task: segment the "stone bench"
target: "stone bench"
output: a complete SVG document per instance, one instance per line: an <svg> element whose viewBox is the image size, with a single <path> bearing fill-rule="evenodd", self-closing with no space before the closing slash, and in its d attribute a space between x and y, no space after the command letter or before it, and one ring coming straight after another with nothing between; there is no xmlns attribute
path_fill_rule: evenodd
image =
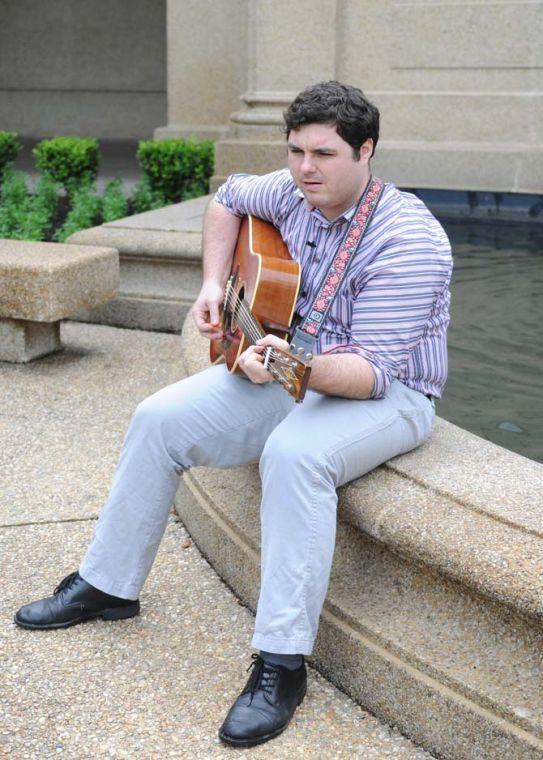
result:
<svg viewBox="0 0 543 760"><path fill-rule="evenodd" d="M118 251L112 248L0 239L0 361L25 362L60 349L60 320L70 316L81 309L94 307L115 297L118 290L119 276Z"/></svg>
<svg viewBox="0 0 543 760"><path fill-rule="evenodd" d="M543 692L541 685L543 648L543 466L486 441L438 418L431 439L419 449L394 459L365 476L340 489L336 548L332 575L311 663L356 701L441 758L474 760L534 760L543 758ZM174 506L201 551L242 601L254 610L258 600L260 535L259 517L260 485L257 465L222 471L198 467L184 475ZM208 347L188 319L183 334L183 358L189 375L208 365Z"/></svg>

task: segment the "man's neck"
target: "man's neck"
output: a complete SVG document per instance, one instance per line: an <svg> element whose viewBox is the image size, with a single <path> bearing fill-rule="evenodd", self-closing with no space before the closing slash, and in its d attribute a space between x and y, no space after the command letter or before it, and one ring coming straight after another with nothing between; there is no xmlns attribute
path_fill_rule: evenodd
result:
<svg viewBox="0 0 543 760"><path fill-rule="evenodd" d="M354 194L350 201L343 206L332 210L326 211L322 209L319 209L328 221L332 222L354 206L356 206L367 188L372 176L370 171L368 171L356 194Z"/></svg>

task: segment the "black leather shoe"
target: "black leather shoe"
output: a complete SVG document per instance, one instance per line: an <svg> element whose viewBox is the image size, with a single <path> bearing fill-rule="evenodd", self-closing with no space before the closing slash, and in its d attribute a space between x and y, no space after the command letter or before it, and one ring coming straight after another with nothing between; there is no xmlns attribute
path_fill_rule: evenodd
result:
<svg viewBox="0 0 543 760"><path fill-rule="evenodd" d="M54 591L52 596L39 600L24 606L15 614L14 620L17 625L30 629L48 629L63 628L97 617L101 617L107 620L115 620L133 617L139 613L140 605L139 601L127 600L112 596L97 589L85 581L77 571L64 578Z"/></svg>
<svg viewBox="0 0 543 760"><path fill-rule="evenodd" d="M254 668L244 689L234 703L219 731L219 738L225 743L240 747L248 747L266 742L283 732L288 725L298 705L303 701L307 686L307 674L304 658L301 667L294 671L282 666L266 664L260 655L252 654L253 661L247 670Z"/></svg>

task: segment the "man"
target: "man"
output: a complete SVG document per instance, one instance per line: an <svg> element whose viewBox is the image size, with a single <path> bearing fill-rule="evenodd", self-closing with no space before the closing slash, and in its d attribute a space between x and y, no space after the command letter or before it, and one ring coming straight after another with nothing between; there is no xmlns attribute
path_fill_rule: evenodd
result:
<svg viewBox="0 0 543 760"><path fill-rule="evenodd" d="M284 731L307 689L304 656L311 653L329 580L335 540L337 487L365 473L390 458L420 445L429 435L434 414L433 398L441 395L447 372L446 350L451 252L445 233L421 201L386 183L350 264L315 337L309 389L303 404L298 406L263 366L264 346L288 347L288 343L269 335L244 352L239 362L247 377L230 374L221 364L157 392L139 405L131 422L109 496L80 569L63 580L52 596L21 608L14 621L27 628L65 627L91 617L126 618L139 613L138 596L156 555L181 473L196 465L227 467L259 461L262 484L261 524L262 534L261 586L252 645L261 651L253 656L251 676L220 727L220 739L237 747L263 743ZM379 113L357 88L330 81L304 89L285 113L289 168L263 176L232 175L209 204L204 221L204 280L192 314L201 333L210 339L221 338L220 307L242 216L250 213L274 224L303 270L293 329L303 328L306 315L315 313L319 288L343 244L353 219L366 208L367 189L374 187L369 164L378 140Z"/></svg>

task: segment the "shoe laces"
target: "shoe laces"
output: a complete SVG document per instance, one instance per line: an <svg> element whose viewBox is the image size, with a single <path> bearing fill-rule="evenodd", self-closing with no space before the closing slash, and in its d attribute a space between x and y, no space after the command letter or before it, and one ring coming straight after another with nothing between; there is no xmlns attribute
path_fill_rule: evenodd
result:
<svg viewBox="0 0 543 760"><path fill-rule="evenodd" d="M54 590L53 594L56 595L60 593L63 590L71 586L75 582L79 575L77 570L64 578Z"/></svg>
<svg viewBox="0 0 543 760"><path fill-rule="evenodd" d="M279 673L273 666L267 665L259 654L252 654L252 661L247 670L254 668L247 685L247 690L254 696L256 692L260 689L266 693L271 694Z"/></svg>

